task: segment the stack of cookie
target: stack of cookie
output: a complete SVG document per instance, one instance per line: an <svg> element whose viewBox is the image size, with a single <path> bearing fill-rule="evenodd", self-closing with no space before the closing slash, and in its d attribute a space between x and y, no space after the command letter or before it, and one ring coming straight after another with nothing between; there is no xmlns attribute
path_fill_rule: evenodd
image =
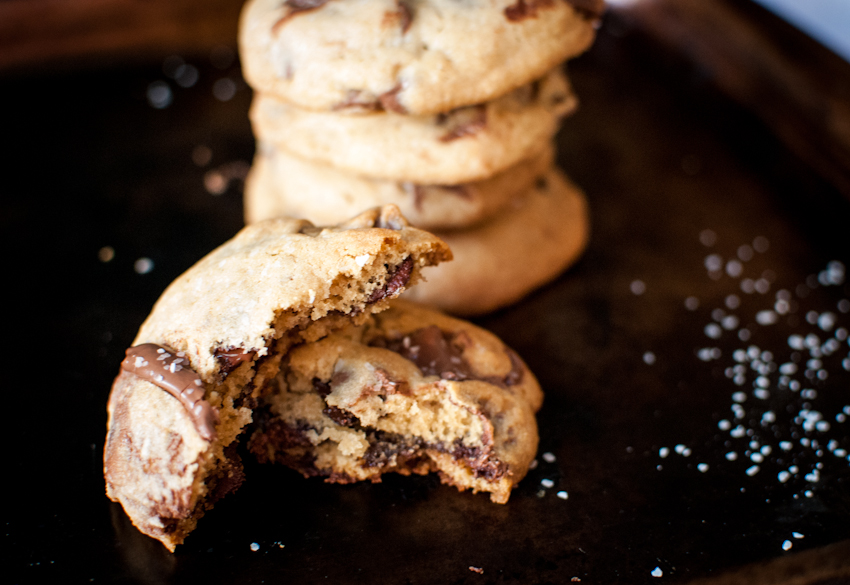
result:
<svg viewBox="0 0 850 585"><path fill-rule="evenodd" d="M425 273L428 281L410 293L414 298L460 314L484 313L512 302L553 278L577 258L587 240L588 225L585 197L553 165L553 140L561 119L577 105L561 64L589 47L603 0L250 0L244 10L240 27L240 47L245 77L257 92L250 116L258 142L256 159L246 185L245 200L247 222L284 215L303 217L317 223L334 223L374 205L396 204L413 225L436 232L452 249L456 260Z"/></svg>

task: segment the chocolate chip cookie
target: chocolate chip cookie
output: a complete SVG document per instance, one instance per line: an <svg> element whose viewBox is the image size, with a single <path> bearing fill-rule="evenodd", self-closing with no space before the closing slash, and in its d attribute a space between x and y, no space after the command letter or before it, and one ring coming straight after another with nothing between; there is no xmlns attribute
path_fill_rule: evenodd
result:
<svg viewBox="0 0 850 585"><path fill-rule="evenodd" d="M589 235L589 224L587 204L584 194L556 168L551 168L526 195L507 206L490 220L471 229L437 233L452 247L454 262L423 271L426 282L404 294L406 298L436 306L452 313L464 315L482 314L513 303L540 286L555 278L579 257L585 246Z"/></svg>
<svg viewBox="0 0 850 585"><path fill-rule="evenodd" d="M506 503L514 486L524 476L537 449L538 437L534 414L543 400L537 381L518 356L493 335L473 325L414 304L397 301L386 312L372 316L361 326L339 330L320 340L293 348L282 360L275 391L266 397L248 448L262 461L274 461L289 465L308 477L320 476L331 482L379 481L383 473L420 474L437 472L443 482L459 488L487 492L493 502Z"/></svg>
<svg viewBox="0 0 850 585"><path fill-rule="evenodd" d="M339 112L388 111L416 115L432 114L489 101L537 78L557 64L584 51L594 39L594 29L603 8L603 0L276 0L251 0L244 9L240 25L240 50L245 78L259 92L273 94L301 108Z"/></svg>
<svg viewBox="0 0 850 585"><path fill-rule="evenodd" d="M142 326L113 386L108 405L109 420L104 459L107 496L121 503L136 527L173 550L195 526L198 518L220 498L242 483L242 465L235 451L236 439L252 419L252 411L278 374L281 358L294 346L315 341L335 329L367 320L370 314L387 308L389 300L420 278L420 268L452 258L444 242L426 232L411 227L394 206L369 210L342 225L324 229L302 220L280 219L252 224L189 269L167 288Z"/></svg>
<svg viewBox="0 0 850 585"><path fill-rule="evenodd" d="M374 205L395 204L413 225L425 229L453 229L469 227L487 219L502 209L513 199L529 190L537 178L552 164L553 147L547 143L542 152L486 180L456 185L423 185L406 182L372 179L340 171L332 167L303 160L262 142L258 147L252 168L246 181L244 193L245 218L248 223L278 216L302 217L321 224L332 224Z"/></svg>
<svg viewBox="0 0 850 585"><path fill-rule="evenodd" d="M387 112L375 112L354 116L343 116L336 112L316 112L293 106L268 94L256 93L250 113L254 131L258 139L302 158L360 175L421 184L457 184L485 179L539 153L558 131L560 118L575 109L577 101L561 67L552 70L542 78L486 103L461 108L434 115L413 116Z"/></svg>

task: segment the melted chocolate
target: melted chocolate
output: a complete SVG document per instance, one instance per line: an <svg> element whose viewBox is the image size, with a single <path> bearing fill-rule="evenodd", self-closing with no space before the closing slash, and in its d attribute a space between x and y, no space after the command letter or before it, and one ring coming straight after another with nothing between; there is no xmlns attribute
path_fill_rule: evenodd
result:
<svg viewBox="0 0 850 585"><path fill-rule="evenodd" d="M371 304L395 294L406 285L411 275L413 267L413 259L408 257L398 265L386 283L382 288L373 291L366 304Z"/></svg>
<svg viewBox="0 0 850 585"><path fill-rule="evenodd" d="M126 358L121 363L122 369L156 385L176 397L190 414L200 435L209 442L216 438L215 427L218 421L218 412L204 399L205 391L203 383L198 375L189 365L189 361L182 352L176 352L158 345L148 343L126 349Z"/></svg>
<svg viewBox="0 0 850 585"><path fill-rule="evenodd" d="M473 379L480 380L503 387L509 387L521 383L525 369L521 360L516 353L507 348L505 350L513 367L504 377L476 375L463 355L464 349L470 342L464 332L455 333L445 332L434 324L414 331L398 339L374 338L369 345L385 348L395 352L416 364L424 375L436 375L443 379L460 381Z"/></svg>
<svg viewBox="0 0 850 585"><path fill-rule="evenodd" d="M231 347L226 349L220 347L214 351L214 355L220 366L220 376L223 381L229 374L243 363L256 360L256 351L247 351L242 348L237 348Z"/></svg>

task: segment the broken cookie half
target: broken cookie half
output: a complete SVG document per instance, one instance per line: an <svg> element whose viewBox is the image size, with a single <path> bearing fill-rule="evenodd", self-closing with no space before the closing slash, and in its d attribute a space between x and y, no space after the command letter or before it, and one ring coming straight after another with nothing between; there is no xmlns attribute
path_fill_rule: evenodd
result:
<svg viewBox="0 0 850 585"><path fill-rule="evenodd" d="M383 473L439 473L442 481L462 489L489 492L492 502L506 503L513 487L524 476L536 452L538 440L535 413L543 400L538 382L518 356L493 335L469 323L408 302L394 301L388 311L371 316L364 324L337 331L320 340L296 346L282 360L274 390L265 396L248 446L260 461L275 461L293 467L306 476L325 476L329 482L347 483L367 479L378 481Z"/></svg>
<svg viewBox="0 0 850 585"><path fill-rule="evenodd" d="M435 236L409 226L394 205L367 211L346 223L323 229L303 220L277 219L250 225L188 270L168 287L141 328L114 383L108 405L109 422L104 457L107 496L121 504L135 526L173 550L195 526L198 518L220 498L242 483L242 466L236 451L237 438L252 420L252 411L276 385L281 359L294 347L319 340L338 328L362 323L419 278L420 269L452 258L447 246Z"/></svg>

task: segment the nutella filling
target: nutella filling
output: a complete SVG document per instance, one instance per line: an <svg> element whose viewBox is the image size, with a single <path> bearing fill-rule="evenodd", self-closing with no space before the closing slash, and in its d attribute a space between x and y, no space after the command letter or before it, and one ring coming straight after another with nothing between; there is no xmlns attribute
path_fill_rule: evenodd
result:
<svg viewBox="0 0 850 585"><path fill-rule="evenodd" d="M204 399L205 393L204 385L197 373L191 369L188 359L183 352L176 352L155 344L147 343L126 349L126 356L121 365L122 369L152 383L171 394L178 399L191 416L198 432L206 441L212 441L216 438L215 426L218 421L218 412Z"/></svg>

